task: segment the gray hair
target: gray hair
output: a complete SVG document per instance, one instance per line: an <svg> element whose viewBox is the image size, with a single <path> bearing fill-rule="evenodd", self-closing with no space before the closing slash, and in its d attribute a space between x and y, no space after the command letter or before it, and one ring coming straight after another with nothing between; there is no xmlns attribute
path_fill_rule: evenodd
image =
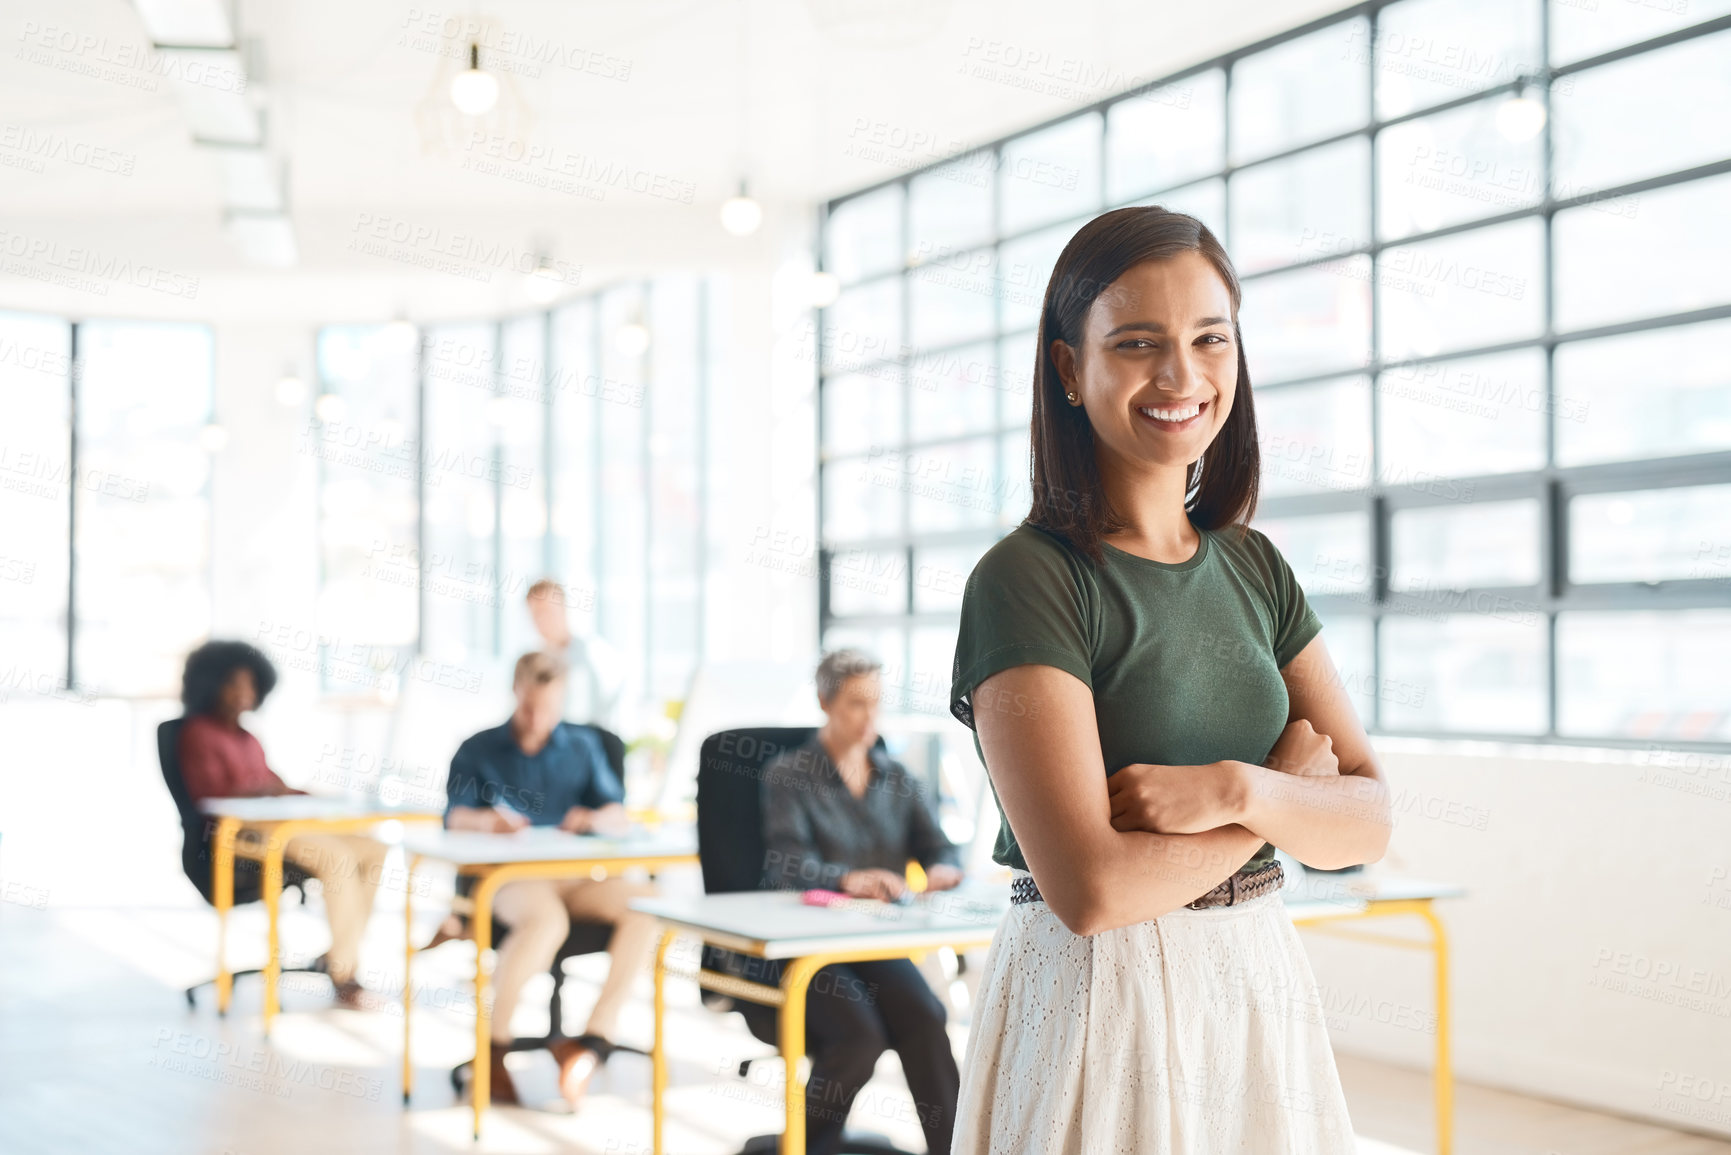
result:
<svg viewBox="0 0 1731 1155"><path fill-rule="evenodd" d="M883 669L882 664L878 659L859 649L841 648L825 654L817 667L816 682L819 700L826 703L832 701L847 679L856 676L877 674Z"/></svg>

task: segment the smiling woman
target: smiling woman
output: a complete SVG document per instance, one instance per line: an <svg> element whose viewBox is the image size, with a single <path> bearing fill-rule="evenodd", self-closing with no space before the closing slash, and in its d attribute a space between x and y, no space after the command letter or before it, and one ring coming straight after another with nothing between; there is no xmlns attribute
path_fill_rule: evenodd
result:
<svg viewBox="0 0 1731 1155"><path fill-rule="evenodd" d="M1028 519L984 555L965 588L950 697L952 713L972 728L1003 817L993 859L1013 869L1012 908L990 950L964 1068L954 1152L972 1155L1025 1150L1133 1150L1171 1155L1234 1150L1327 1153L1355 1147L1312 973L1282 905L1276 846L1309 865L1335 867L1379 859L1388 839L1388 804L1379 769L1320 638L1321 624L1280 550L1247 523L1256 505L1256 428L1237 317L1238 283L1220 243L1196 219L1152 206L1110 212L1083 226L1060 255L1046 294L1033 392L1033 503Z"/></svg>

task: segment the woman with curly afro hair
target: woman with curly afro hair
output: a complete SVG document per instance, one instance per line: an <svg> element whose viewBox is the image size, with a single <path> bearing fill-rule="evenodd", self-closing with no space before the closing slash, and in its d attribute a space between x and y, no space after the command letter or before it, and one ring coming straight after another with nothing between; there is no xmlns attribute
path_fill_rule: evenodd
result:
<svg viewBox="0 0 1731 1155"><path fill-rule="evenodd" d="M260 741L240 725L241 716L256 709L276 685L277 673L265 653L242 641L210 641L189 653L184 670L181 697L186 712L179 745L183 781L192 800L306 793L287 786L268 766ZM320 880L333 941L324 961L341 1006L362 1008L364 990L355 977L359 944L372 908L383 866L386 847L367 837L349 834L323 833L296 835L285 848L285 857Z"/></svg>

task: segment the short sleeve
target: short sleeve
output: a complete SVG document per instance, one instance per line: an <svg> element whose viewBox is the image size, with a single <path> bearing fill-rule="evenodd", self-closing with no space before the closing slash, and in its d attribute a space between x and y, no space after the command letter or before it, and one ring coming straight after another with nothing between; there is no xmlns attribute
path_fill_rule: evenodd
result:
<svg viewBox="0 0 1731 1155"><path fill-rule="evenodd" d="M1093 608L1096 600L1078 562L1060 543L1041 531L1025 526L995 544L979 561L965 585L952 674L950 712L970 728L974 728L973 691L993 674L1018 665L1051 665L1070 673L1092 688Z"/></svg>
<svg viewBox="0 0 1731 1155"><path fill-rule="evenodd" d="M1279 549L1265 536L1256 531L1270 571L1275 627L1273 648L1277 667L1284 668L1322 630L1322 623L1310 605L1291 567Z"/></svg>

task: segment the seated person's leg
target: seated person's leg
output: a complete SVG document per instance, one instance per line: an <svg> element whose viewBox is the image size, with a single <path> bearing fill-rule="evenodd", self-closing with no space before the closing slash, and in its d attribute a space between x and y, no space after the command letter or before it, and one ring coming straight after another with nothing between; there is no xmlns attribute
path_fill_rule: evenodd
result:
<svg viewBox="0 0 1731 1155"><path fill-rule="evenodd" d="M612 924L614 928L609 945L609 971L583 1032L611 1041L615 1034L619 1013L638 975L648 973L659 937L659 923L651 916L629 910L629 900L656 895L655 885L616 877L602 880L585 880L562 884L561 889L567 909L574 920Z"/></svg>
<svg viewBox="0 0 1731 1155"><path fill-rule="evenodd" d="M833 964L819 969L808 986L806 1049L813 1062L806 1090L807 1150L810 1155L832 1155L840 1149L844 1125L859 1090L871 1079L877 1060L890 1043L870 986L856 973L857 964Z"/></svg>
<svg viewBox="0 0 1731 1155"><path fill-rule="evenodd" d="M511 1021L525 983L535 974L547 972L569 932L569 919L554 883L542 880L526 880L505 884L494 897L494 915L511 929L499 947L491 984L494 993L490 1036L496 1043L512 1040Z"/></svg>
<svg viewBox="0 0 1731 1155"><path fill-rule="evenodd" d="M898 1052L930 1153L950 1152L959 1088L959 1071L945 1024L947 1011L916 964L906 958L855 963L851 965L867 988L892 1047Z"/></svg>
<svg viewBox="0 0 1731 1155"><path fill-rule="evenodd" d="M309 833L294 837L285 848L285 858L320 880L332 942L326 957L326 971L340 989L354 982L360 944L376 891L385 848L371 839L332 833Z"/></svg>

